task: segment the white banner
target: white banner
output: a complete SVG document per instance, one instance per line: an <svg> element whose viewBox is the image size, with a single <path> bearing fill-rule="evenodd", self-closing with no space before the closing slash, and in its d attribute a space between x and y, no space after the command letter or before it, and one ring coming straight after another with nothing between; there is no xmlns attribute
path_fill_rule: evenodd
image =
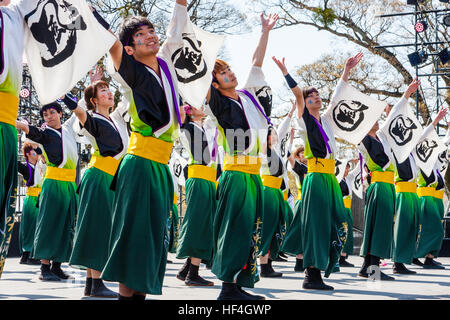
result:
<svg viewBox="0 0 450 320"><path fill-rule="evenodd" d="M335 174L338 182L339 182L343 179L345 172L346 166L348 162L348 160L344 159L336 159L335 166Z"/></svg>
<svg viewBox="0 0 450 320"><path fill-rule="evenodd" d="M174 149L173 148L172 154L170 158L169 165L169 169L171 173L174 180L174 184L178 183L178 185L185 186L185 182L187 178L185 174L186 169L188 166L188 161L184 158Z"/></svg>
<svg viewBox="0 0 450 320"><path fill-rule="evenodd" d="M41 104L46 104L54 101L72 89L78 81L84 77L87 73L110 48L117 39L99 24L93 15L85 0L22 0L18 5L27 27L25 31L25 51L31 76Z"/></svg>
<svg viewBox="0 0 450 320"><path fill-rule="evenodd" d="M432 124L430 124L423 132L418 144L416 146L413 151L414 158L418 167L424 172L426 176L430 176L433 170L438 159L440 153L447 150L446 145L440 139L437 133Z"/></svg>
<svg viewBox="0 0 450 320"><path fill-rule="evenodd" d="M347 178L348 183L351 184L351 192L361 199L363 199L363 183L361 167L359 161L357 165L348 175ZM364 163L362 163L362 166L364 166Z"/></svg>
<svg viewBox="0 0 450 320"><path fill-rule="evenodd" d="M418 143L423 131L422 127L418 120L409 107L407 99L401 98L399 102L393 107L388 117L379 130L383 135L393 152L399 163L404 162Z"/></svg>
<svg viewBox="0 0 450 320"><path fill-rule="evenodd" d="M362 93L344 81L340 80L331 100L330 105L325 114L331 121L334 133L339 137L355 145L361 142L384 111L386 104Z"/></svg>
<svg viewBox="0 0 450 320"><path fill-rule="evenodd" d="M170 57L174 69L177 76L178 84L178 90L184 101L197 108L201 108L204 102L212 81L212 73L217 55L224 41L225 36L210 33L203 30L194 25L190 20L186 10L175 10L175 14L170 23L167 30L167 36L170 41L166 41L163 45L161 49L165 57ZM179 17L178 12L187 16L188 17ZM180 26L181 21L185 21L184 25Z"/></svg>

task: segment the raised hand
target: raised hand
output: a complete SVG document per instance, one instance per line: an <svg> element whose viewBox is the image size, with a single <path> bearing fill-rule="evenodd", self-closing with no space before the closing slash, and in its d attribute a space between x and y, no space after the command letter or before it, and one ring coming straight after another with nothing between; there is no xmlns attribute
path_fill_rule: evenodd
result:
<svg viewBox="0 0 450 320"><path fill-rule="evenodd" d="M95 70L95 74L92 69L89 72L90 82L91 84L102 79L104 75L102 67L99 65L97 65Z"/></svg>
<svg viewBox="0 0 450 320"><path fill-rule="evenodd" d="M434 127L435 126L443 119L444 119L447 113L448 109L446 107L442 106L439 111L437 116L433 122Z"/></svg>
<svg viewBox="0 0 450 320"><path fill-rule="evenodd" d="M261 13L260 17L261 19L262 30L265 31L270 31L275 25L279 17L278 14L269 14L269 15L266 19L264 13Z"/></svg>
<svg viewBox="0 0 450 320"><path fill-rule="evenodd" d="M288 73L287 68L285 64L285 59L283 56L282 61L279 60L273 56L272 58L273 60L277 65L280 69L283 74L283 75L287 75Z"/></svg>
<svg viewBox="0 0 450 320"><path fill-rule="evenodd" d="M406 99L407 99L415 92L416 92L419 87L421 83L419 79L416 77L410 84L404 94Z"/></svg>
<svg viewBox="0 0 450 320"><path fill-rule="evenodd" d="M346 69L350 70L356 66L361 60L363 56L363 53L360 52L355 55L355 56L348 59L347 60L345 66Z"/></svg>

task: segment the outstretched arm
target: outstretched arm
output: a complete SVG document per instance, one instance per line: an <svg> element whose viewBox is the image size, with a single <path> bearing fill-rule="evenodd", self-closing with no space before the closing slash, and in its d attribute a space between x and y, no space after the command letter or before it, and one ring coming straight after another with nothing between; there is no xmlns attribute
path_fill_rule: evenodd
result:
<svg viewBox="0 0 450 320"><path fill-rule="evenodd" d="M421 83L419 79L417 78L415 78L410 84L407 89L403 95L403 96L407 101L413 93L416 92L419 87Z"/></svg>
<svg viewBox="0 0 450 320"><path fill-rule="evenodd" d="M303 114L305 105L302 91L295 81L289 74L287 70L287 68L285 64L285 59L284 57L281 61L274 57L271 57L280 69L287 82L293 93L296 99L296 105L299 119L300 118L301 118Z"/></svg>
<svg viewBox="0 0 450 320"><path fill-rule="evenodd" d="M439 112L437 116L433 122L433 126L436 127L439 122L443 119L444 119L447 113L448 109L446 107L442 106L439 111Z"/></svg>
<svg viewBox="0 0 450 320"><path fill-rule="evenodd" d="M278 14L270 14L266 19L263 12L260 17L261 17L262 32L256 49L253 56L252 63L253 66L261 67L263 63L267 47L268 40L269 34L278 19Z"/></svg>

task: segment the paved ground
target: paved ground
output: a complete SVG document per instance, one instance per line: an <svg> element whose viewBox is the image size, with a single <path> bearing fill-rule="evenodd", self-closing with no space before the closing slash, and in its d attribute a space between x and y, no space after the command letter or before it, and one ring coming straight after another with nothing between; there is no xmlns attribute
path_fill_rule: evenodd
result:
<svg viewBox="0 0 450 320"><path fill-rule="evenodd" d="M262 278L251 292L264 295L270 300L405 300L450 300L450 258L441 258L437 259L446 267L446 270L428 270L415 266L407 266L413 270L418 271L416 275L407 276L403 275L396 276L396 280L392 282L369 281L355 276L362 261L362 257L350 256L349 261L355 264L355 268L342 268L341 272L333 274L325 282L330 285L334 286L335 290L330 292L312 291L302 290L301 285L304 274L293 272L295 258L290 257L288 262L273 262L274 268L278 271L283 272L283 278ZM0 300L36 300L40 299L49 300L67 300L94 299L82 297L84 282L85 272L62 265L65 271L73 274L74 280L57 283L53 282L43 282L38 279L39 266L19 265L19 258L7 258L5 268L0 283ZM175 262L167 265L166 276L163 289L163 295L159 296L147 295L147 299L166 300L215 300L220 292L220 283L214 275L202 265L199 272L206 278L215 282L215 286L206 288L188 287L174 276L181 267L184 261L174 259L173 255L169 253L169 259ZM381 270L392 276L392 264L389 260ZM118 283L107 283L108 288L118 291Z"/></svg>

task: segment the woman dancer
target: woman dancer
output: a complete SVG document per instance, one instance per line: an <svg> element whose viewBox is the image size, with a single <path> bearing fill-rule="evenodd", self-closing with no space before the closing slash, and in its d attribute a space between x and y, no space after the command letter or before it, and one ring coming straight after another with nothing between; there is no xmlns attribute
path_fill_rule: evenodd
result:
<svg viewBox="0 0 450 320"><path fill-rule="evenodd" d="M182 127L181 141L190 154L190 159L188 167L188 178L186 182L186 200L187 206L180 230L177 251L177 259L187 258L186 262L176 277L189 286L211 286L215 284L201 277L198 272L201 261L212 261L214 248L213 227L214 217L217 205L216 194L216 180L217 174L215 161L216 155L213 146L215 131L205 130L203 123L206 114L201 110L186 104L184 107L186 118Z"/></svg>
<svg viewBox="0 0 450 320"><path fill-rule="evenodd" d="M74 242L74 247L68 264L75 266L81 266L87 268L84 296L97 297L117 297L117 293L106 288L100 276L108 258L109 244L109 236L112 226L112 206L114 198L114 193L110 188L114 176L128 145L128 137L126 123L121 115L126 105L122 104L115 111L109 112L114 106L114 96L107 83L101 80L103 74L101 67L97 67L97 71L91 78L91 83L84 91L84 103L88 110L83 109L83 102L78 105L74 102L69 107L77 117L81 128L80 134L84 135L93 147L94 151L87 169L84 174L78 189L79 199L79 205Z"/></svg>

